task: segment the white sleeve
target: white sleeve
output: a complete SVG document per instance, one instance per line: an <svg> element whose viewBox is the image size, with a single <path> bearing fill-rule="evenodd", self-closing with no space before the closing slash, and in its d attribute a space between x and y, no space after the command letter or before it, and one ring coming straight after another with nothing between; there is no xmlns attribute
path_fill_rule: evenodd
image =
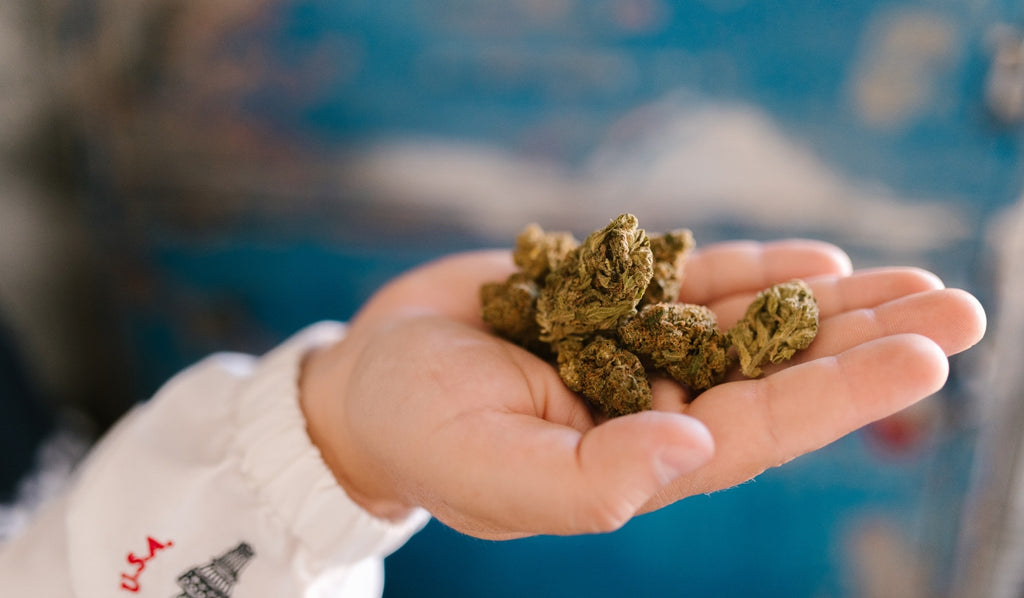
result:
<svg viewBox="0 0 1024 598"><path fill-rule="evenodd" d="M336 482L307 435L298 402L297 380L302 357L310 348L334 342L345 334L341 324L323 323L307 329L261 359L235 354L215 355L185 371L167 383L152 400L135 408L95 447L75 475L68 492L43 510L31 527L0 550L0 596L72 596L205 597L380 596L383 582L383 559L425 524L429 516L419 509L400 523L375 519L350 500Z"/></svg>

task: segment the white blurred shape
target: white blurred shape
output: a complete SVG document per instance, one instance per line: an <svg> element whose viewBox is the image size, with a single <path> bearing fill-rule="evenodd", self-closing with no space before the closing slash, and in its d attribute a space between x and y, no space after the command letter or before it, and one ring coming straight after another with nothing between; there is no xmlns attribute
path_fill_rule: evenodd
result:
<svg viewBox="0 0 1024 598"><path fill-rule="evenodd" d="M763 112L744 104L713 104L674 98L638 109L611 128L608 138L581 169L571 170L553 162L533 161L494 147L436 140L399 140L378 145L347 159L338 175L343 186L373 200L402 205L423 205L446 212L462 224L498 238L511 238L526 222L537 221L547 228L565 227L580 230L601 226L619 213L631 210L650 228L658 230L657 221L694 227L702 223L731 223L770 232L810 232L910 255L945 247L968 236L967 217L951 203L902 197L874 183L851 180L822 160L815 152L790 138Z"/></svg>
<svg viewBox="0 0 1024 598"><path fill-rule="evenodd" d="M871 126L883 129L894 129L904 126L925 107L935 103L937 90L936 80L950 67L958 46L955 24L941 15L930 12L900 9L890 12L881 12L866 30L853 76L851 90L855 106L862 121Z"/></svg>

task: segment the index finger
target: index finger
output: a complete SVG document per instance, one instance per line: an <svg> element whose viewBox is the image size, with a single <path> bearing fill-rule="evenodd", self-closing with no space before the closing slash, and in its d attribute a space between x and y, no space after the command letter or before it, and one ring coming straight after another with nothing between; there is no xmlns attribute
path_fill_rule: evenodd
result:
<svg viewBox="0 0 1024 598"><path fill-rule="evenodd" d="M479 290L481 285L487 282L501 282L516 270L510 250L480 250L449 255L432 261L406 272L379 289L356 316L357 320L364 323L382 319L391 319L405 315L420 315L424 313L442 315L478 328L484 327L481 315Z"/></svg>
<svg viewBox="0 0 1024 598"><path fill-rule="evenodd" d="M751 241L736 241L713 244L703 248L698 247L686 262L680 301L705 305L737 293L757 292L775 284L793 279L832 274L843 276L852 273L851 259L843 250L829 243L805 239L792 239L762 243Z"/></svg>

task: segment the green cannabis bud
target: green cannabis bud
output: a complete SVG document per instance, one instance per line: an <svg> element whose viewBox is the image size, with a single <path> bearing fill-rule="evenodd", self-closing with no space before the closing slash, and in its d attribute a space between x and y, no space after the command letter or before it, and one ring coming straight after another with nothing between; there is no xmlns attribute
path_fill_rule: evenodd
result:
<svg viewBox="0 0 1024 598"><path fill-rule="evenodd" d="M499 335L539 354L550 354L550 347L540 341L540 328L537 322L537 298L545 277L561 263L569 252L580 244L569 232L545 232L537 224L530 224L517 237L512 261L521 269L502 283L485 283L480 290L483 320Z"/></svg>
<svg viewBox="0 0 1024 598"><path fill-rule="evenodd" d="M818 308L809 288L798 280L764 290L747 311L747 317L726 334L719 330L714 313L705 306L675 303L683 280L684 263L695 245L691 231L682 229L648 237L632 214L623 214L579 243L569 232L546 232L535 224L527 226L517 238L512 260L520 269L503 282L484 283L480 290L482 318L496 333L546 359L556 358L559 373L567 387L583 396L588 403L612 417L652 409L649 374L661 371L692 390L701 391L722 381L735 360L731 347L735 345L743 375L760 376L763 363L780 363L808 345L817 333Z"/></svg>
<svg viewBox="0 0 1024 598"><path fill-rule="evenodd" d="M482 307L482 319L500 336L532 350L540 347L539 339L540 329L536 319L536 301L539 291L537 283L524 273L514 273L503 283L485 283L480 290L480 296Z"/></svg>
<svg viewBox="0 0 1024 598"><path fill-rule="evenodd" d="M580 246L568 252L557 268L548 274L537 300L537 321L540 326L542 342L557 343L569 337L583 337L602 331L613 331L627 318L634 314L653 274L653 259L648 238L644 230L638 228L637 218L630 214L622 214L603 229L589 235Z"/></svg>
<svg viewBox="0 0 1024 598"><path fill-rule="evenodd" d="M659 303L643 307L637 315L618 330L618 335L624 347L646 359L656 368L662 369L675 380L693 389L703 390L709 388L721 380L730 364L728 353L730 338L719 330L715 314L705 306L675 303Z"/></svg>
<svg viewBox="0 0 1024 598"><path fill-rule="evenodd" d="M558 355L559 373L568 388L583 395L591 403L612 417L652 409L652 399L650 385L642 362L636 355L621 347L612 339L600 336L586 344L576 340L564 341L559 348Z"/></svg>
<svg viewBox="0 0 1024 598"><path fill-rule="evenodd" d="M809 287L803 281L796 280L776 285L762 291L749 306L743 319L728 332L737 350L742 373L748 377L756 377L762 374L761 367L767 363L777 364L792 358L796 351L806 348L814 339L818 331L819 315L817 303Z"/></svg>
<svg viewBox="0 0 1024 598"><path fill-rule="evenodd" d="M571 233L563 232L544 232L538 224L530 224L517 236L515 249L513 253L513 261L520 269L522 273L531 279L541 283L550 272L556 269L571 251L580 244Z"/></svg>
<svg viewBox="0 0 1024 598"><path fill-rule="evenodd" d="M684 265L689 252L696 246L692 233L689 229L679 229L659 235L650 235L650 245L654 261L653 277L644 295L643 302L647 304L676 301L679 295L683 279Z"/></svg>

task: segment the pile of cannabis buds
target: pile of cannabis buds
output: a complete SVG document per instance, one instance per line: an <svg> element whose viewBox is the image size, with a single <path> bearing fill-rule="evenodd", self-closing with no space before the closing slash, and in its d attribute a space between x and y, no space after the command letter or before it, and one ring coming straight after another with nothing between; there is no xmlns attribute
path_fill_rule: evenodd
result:
<svg viewBox="0 0 1024 598"><path fill-rule="evenodd" d="M745 317L727 332L720 331L714 313L705 306L675 302L680 290L686 258L695 245L691 231L683 229L649 237L631 214L623 214L579 243L569 232L546 232L532 223L517 238L513 258L519 270L503 282L484 283L480 291L483 320L499 335L547 359L556 359L560 376L568 387L611 417L651 409L650 374L661 371L693 391L700 392L722 381L738 357L741 372L748 377L758 377L764 364L784 362L811 343L818 330L818 307L809 287L799 279L764 289L748 308Z"/></svg>

